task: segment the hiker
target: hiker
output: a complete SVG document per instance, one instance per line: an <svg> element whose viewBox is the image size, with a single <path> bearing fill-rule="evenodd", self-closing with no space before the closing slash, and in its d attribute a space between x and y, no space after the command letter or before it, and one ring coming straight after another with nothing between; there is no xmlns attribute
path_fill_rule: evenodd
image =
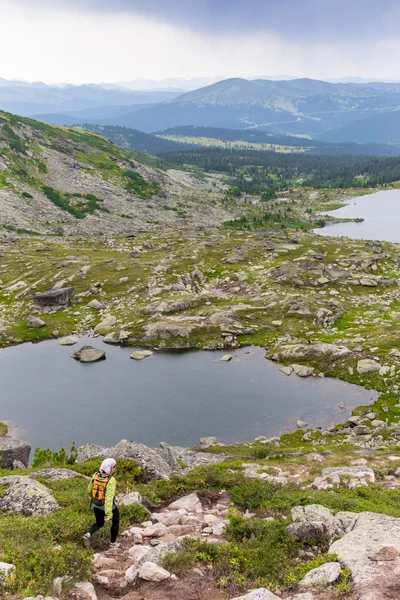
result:
<svg viewBox="0 0 400 600"><path fill-rule="evenodd" d="M311 339L309 336L307 339L307 344L311 344Z"/></svg>
<svg viewBox="0 0 400 600"><path fill-rule="evenodd" d="M85 545L89 545L91 536L106 523L111 523L111 540L109 546L111 548L119 548L121 544L116 541L119 529L119 510L115 503L116 481L113 475L116 467L116 461L112 458L106 458L101 464L99 471L94 474L88 486L88 491L91 497L91 503L94 507L94 513L96 521L91 527L89 531L83 536L83 541Z"/></svg>

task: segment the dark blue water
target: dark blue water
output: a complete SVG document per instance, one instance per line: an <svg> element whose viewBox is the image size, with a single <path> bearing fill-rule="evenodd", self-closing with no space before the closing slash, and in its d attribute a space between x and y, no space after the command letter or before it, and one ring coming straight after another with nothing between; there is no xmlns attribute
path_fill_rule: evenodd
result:
<svg viewBox="0 0 400 600"><path fill-rule="evenodd" d="M318 234L324 236L344 236L354 239L379 240L393 242L400 242L400 190L388 190L373 194L352 199L349 204L337 210L323 213L338 218L361 218L366 219L360 223L351 222L334 224L321 229L313 230Z"/></svg>
<svg viewBox="0 0 400 600"><path fill-rule="evenodd" d="M130 439L150 445L165 441L171 444L193 446L201 436L217 436L223 441L249 441L260 435L271 436L295 429L297 418L315 426L326 426L342 422L355 406L368 403L375 393L334 379L288 377L280 372L278 366L264 358L265 349L254 347L235 351L232 362L222 363L218 361L225 352L158 353L139 362L128 358L134 349L114 347L102 343L101 338L81 341L73 347L62 347L56 340L34 344L27 344L0 350L0 420L11 421L13 435L30 441L32 445L57 449L62 446L69 447L72 441L81 444L88 442L111 446L121 439ZM69 357L80 346L89 344L107 351L107 360L97 363L82 365ZM338 408L341 402L345 402L345 411Z"/></svg>

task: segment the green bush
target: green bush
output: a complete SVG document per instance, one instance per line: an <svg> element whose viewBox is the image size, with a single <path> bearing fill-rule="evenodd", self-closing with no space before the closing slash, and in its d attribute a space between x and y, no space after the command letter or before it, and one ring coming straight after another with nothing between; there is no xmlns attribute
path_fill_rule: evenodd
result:
<svg viewBox="0 0 400 600"><path fill-rule="evenodd" d="M63 447L57 452L52 451L51 449L40 449L38 446L35 450L32 464L33 468L38 468L49 467L54 465L59 466L68 465L72 465L75 463L77 456L77 452L74 442L68 454Z"/></svg>
<svg viewBox="0 0 400 600"><path fill-rule="evenodd" d="M171 573L178 575L181 575L191 570L195 566L196 558L195 554L185 549L182 549L175 553L165 555L163 558L161 563L162 567Z"/></svg>

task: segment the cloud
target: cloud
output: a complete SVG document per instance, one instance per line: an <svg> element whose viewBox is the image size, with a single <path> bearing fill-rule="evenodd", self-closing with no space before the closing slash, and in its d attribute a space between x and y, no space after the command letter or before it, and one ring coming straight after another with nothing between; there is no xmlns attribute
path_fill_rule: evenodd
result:
<svg viewBox="0 0 400 600"><path fill-rule="evenodd" d="M164 22L193 29L202 33L219 32L223 34L229 32L268 32L284 38L298 40L311 38L318 41L329 40L359 39L369 35L374 40L397 34L400 23L400 12L397 0L164 0L35 0L35 6L45 5L49 3L68 9L88 10L97 13L115 14L120 13L140 15ZM32 0L21 0L28 3Z"/></svg>
<svg viewBox="0 0 400 600"><path fill-rule="evenodd" d="M290 36L288 30L294 23L299 30L306 19L304 15L296 22L293 15L299 14L299 5L310 8L314 0L249 0L246 5L233 0L228 4L238 12L228 14L232 24L219 28L210 24L223 21L223 7L228 5L227 0L212 0L220 7L212 10L210 0L198 0L191 15L189 10L174 22L167 18L165 6L155 0L146 0L146 10L135 12L140 3L133 0L115 0L107 3L100 0L37 0L33 3L26 0L0 0L2 31L0 38L0 77L54 82L61 81L77 83L132 80L137 78L160 79L171 77L197 77L219 75L227 77L288 74L322 79L353 75L382 78L398 78L397 65L400 61L400 41L397 35L374 40L368 33L358 39L351 35L342 35L340 41L328 35L317 37L312 35ZM284 6L287 31L280 24L279 30L273 27L274 19L270 19L268 27L255 26L253 13L245 18L243 11L253 8L264 14L262 4L274 7L282 17ZM164 0L165 5L181 13L183 4L177 0ZM233 28L233 22L238 26L239 15L243 15L243 26L240 31ZM318 0L320 6L334 7L330 0ZM391 12L393 21L398 22L399 13ZM347 0L350 5L359 6L359 0ZM381 6L389 5L389 0L382 0ZM195 28L194 20L198 13L199 18ZM363 0L364 8L371 0ZM338 6L343 5L342 0L336 0ZM328 18L324 12L322 23Z"/></svg>

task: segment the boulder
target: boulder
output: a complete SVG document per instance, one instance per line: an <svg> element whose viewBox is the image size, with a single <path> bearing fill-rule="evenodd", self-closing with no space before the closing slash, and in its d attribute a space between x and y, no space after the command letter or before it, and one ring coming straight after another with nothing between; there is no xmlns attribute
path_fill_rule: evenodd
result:
<svg viewBox="0 0 400 600"><path fill-rule="evenodd" d="M218 445L221 441L217 438L212 436L208 437L204 437L200 438L199 442L200 446L202 449L206 449L210 447Z"/></svg>
<svg viewBox="0 0 400 600"><path fill-rule="evenodd" d="M160 542L159 544L152 548L136 562L137 569L147 562L151 562L160 565L164 558L168 554L174 554L178 552L182 547L179 541L173 541L169 542Z"/></svg>
<svg viewBox="0 0 400 600"><path fill-rule="evenodd" d="M71 346L76 344L77 342L78 344L79 338L76 336L68 336L63 338L62 337L59 341L59 344L63 346Z"/></svg>
<svg viewBox="0 0 400 600"><path fill-rule="evenodd" d="M41 293L35 294L34 298L34 302L39 305L43 307L52 306L64 306L68 304L72 298L74 291L74 287L67 287L59 289L54 289Z"/></svg>
<svg viewBox="0 0 400 600"><path fill-rule="evenodd" d="M2 562L0 562L0 585L1 587L4 583L4 579L5 580L12 575L15 570L15 566L13 564Z"/></svg>
<svg viewBox="0 0 400 600"><path fill-rule="evenodd" d="M378 590L388 583L391 576L394 584L398 585L398 576L400 572L400 560L399 556L390 561L387 566L389 570L383 572L386 563L369 558L380 552L383 546L393 546L400 550L400 519L377 513L364 512L357 515L354 521L352 529L340 539L331 544L329 552L337 555L343 566L350 569L353 580L357 586L365 586L365 589L376 589L376 600L381 600L388 597L382 593Z"/></svg>
<svg viewBox="0 0 400 600"><path fill-rule="evenodd" d="M160 442L160 449L156 450L168 463L173 469L180 469L179 463L184 463L186 467L183 472L187 473L195 467L200 466L204 466L212 464L218 464L226 459L226 454L216 454L192 451L191 449L175 446L171 446L164 442Z"/></svg>
<svg viewBox="0 0 400 600"><path fill-rule="evenodd" d="M293 367L289 366L284 366L279 369L284 375L290 376L293 371Z"/></svg>
<svg viewBox="0 0 400 600"><path fill-rule="evenodd" d="M42 328L44 325L45 327L45 322L42 320L36 317L31 315L27 323L27 327L30 328L35 329Z"/></svg>
<svg viewBox="0 0 400 600"><path fill-rule="evenodd" d="M121 440L116 446L109 448L88 444L81 446L78 450L77 462L81 463L93 458L105 458L109 457L117 459L122 458L128 458L136 460L140 466L146 469L148 479L168 479L173 472L180 472L179 465L174 470L156 450L135 442L126 440Z"/></svg>
<svg viewBox="0 0 400 600"><path fill-rule="evenodd" d="M331 511L325 507L320 505L308 505L306 506L298 506L293 508L291 512L292 520L295 523L315 523L315 522L324 524L330 537L337 537L344 534L344 527L338 518L333 516Z"/></svg>
<svg viewBox="0 0 400 600"><path fill-rule="evenodd" d="M105 307L104 306L101 302L96 299L93 299L92 301L87 304L87 307L97 310L101 310Z"/></svg>
<svg viewBox="0 0 400 600"><path fill-rule="evenodd" d="M141 579L148 581L155 582L160 582L170 578L171 574L167 571L161 567L154 563L148 561L143 564L139 570L138 575Z"/></svg>
<svg viewBox="0 0 400 600"><path fill-rule="evenodd" d="M16 460L14 460L12 465L12 469L15 470L17 470L26 469L25 465L20 461Z"/></svg>
<svg viewBox="0 0 400 600"><path fill-rule="evenodd" d="M314 368L303 365L296 364L292 364L291 366L296 374L300 377L306 377L311 376L314 372Z"/></svg>
<svg viewBox="0 0 400 600"><path fill-rule="evenodd" d="M231 600L280 600L280 598L265 588L259 588L261 589L254 590L246 595L234 598Z"/></svg>
<svg viewBox="0 0 400 600"><path fill-rule="evenodd" d="M310 571L299 583L299 588L325 587L335 582L340 576L342 569L338 562L329 562L331 563L326 563L321 566Z"/></svg>
<svg viewBox="0 0 400 600"><path fill-rule="evenodd" d="M148 350L145 350L141 351L137 351L133 352L130 356L130 358L138 361L143 360L143 359L152 356L154 353L152 351Z"/></svg>
<svg viewBox="0 0 400 600"><path fill-rule="evenodd" d="M220 362L228 362L232 360L233 356L230 354L225 354L221 359L220 357Z"/></svg>
<svg viewBox="0 0 400 600"><path fill-rule="evenodd" d="M118 495L117 498L118 505L123 506L129 506L135 504L141 504L142 502L142 496L137 492L129 492L131 493Z"/></svg>
<svg viewBox="0 0 400 600"><path fill-rule="evenodd" d="M389 354L390 357L400 358L400 350L396 349L392 349Z"/></svg>
<svg viewBox="0 0 400 600"><path fill-rule="evenodd" d="M85 476L70 469L64 468L46 468L29 474L29 477L35 477L42 478L48 481L60 481L66 479L78 478L81 479L90 479Z"/></svg>
<svg viewBox="0 0 400 600"><path fill-rule="evenodd" d="M71 353L71 358L83 363L88 363L95 362L106 359L106 353L102 350L96 349L90 346L84 346L78 350L72 354Z"/></svg>
<svg viewBox="0 0 400 600"><path fill-rule="evenodd" d="M0 479L0 510L8 514L21 514L25 516L29 516L38 517L45 516L59 509L58 504L48 489L40 483L26 476L7 476Z"/></svg>
<svg viewBox="0 0 400 600"><path fill-rule="evenodd" d="M95 332L100 332L109 329L114 326L117 320L115 316L108 315L94 328Z"/></svg>
<svg viewBox="0 0 400 600"><path fill-rule="evenodd" d="M162 339L170 339L171 337L175 337L188 338L191 330L191 328L187 326L179 325L175 323L170 323L156 322L144 326L143 329L145 332L145 337L150 340L159 338Z"/></svg>
<svg viewBox="0 0 400 600"><path fill-rule="evenodd" d="M6 436L2 437L0 435L0 468L11 469L13 468L14 461L18 461L27 467L29 463L29 458L31 450L31 446L28 442L19 440L11 437Z"/></svg>
<svg viewBox="0 0 400 600"><path fill-rule="evenodd" d="M145 528L142 532L142 536L145 538L158 538L164 536L168 531L167 527L162 523L157 523L155 524Z"/></svg>
<svg viewBox="0 0 400 600"><path fill-rule="evenodd" d="M362 466L352 466L350 467L340 467L326 468L322 470L322 476L332 476L336 475L340 477L345 477L359 479L365 479L369 483L375 483L375 475L374 471L370 467Z"/></svg>
<svg viewBox="0 0 400 600"><path fill-rule="evenodd" d="M329 357L336 358L345 358L351 355L352 351L348 347L325 343L318 343L314 344L303 344L287 345L278 350L279 355L284 359L295 358Z"/></svg>
<svg viewBox="0 0 400 600"><path fill-rule="evenodd" d="M172 510L175 511L183 509L189 512L197 512L202 511L202 506L199 498L196 493L192 493L175 501L168 506L168 510Z"/></svg>
<svg viewBox="0 0 400 600"><path fill-rule="evenodd" d="M362 374L375 371L379 371L381 367L379 363L374 360L370 359L363 359L358 361L357 368L357 373Z"/></svg>
<svg viewBox="0 0 400 600"><path fill-rule="evenodd" d="M97 600L97 595L94 587L92 583L88 582L79 582L74 585L68 595L68 600Z"/></svg>
<svg viewBox="0 0 400 600"><path fill-rule="evenodd" d="M152 550L147 546L137 545L133 545L128 551L129 556L130 556L133 561L134 564L138 563L142 558Z"/></svg>
<svg viewBox="0 0 400 600"><path fill-rule="evenodd" d="M134 564L133 563L125 572L125 578L128 585L132 585L136 582L138 575L138 570Z"/></svg>

